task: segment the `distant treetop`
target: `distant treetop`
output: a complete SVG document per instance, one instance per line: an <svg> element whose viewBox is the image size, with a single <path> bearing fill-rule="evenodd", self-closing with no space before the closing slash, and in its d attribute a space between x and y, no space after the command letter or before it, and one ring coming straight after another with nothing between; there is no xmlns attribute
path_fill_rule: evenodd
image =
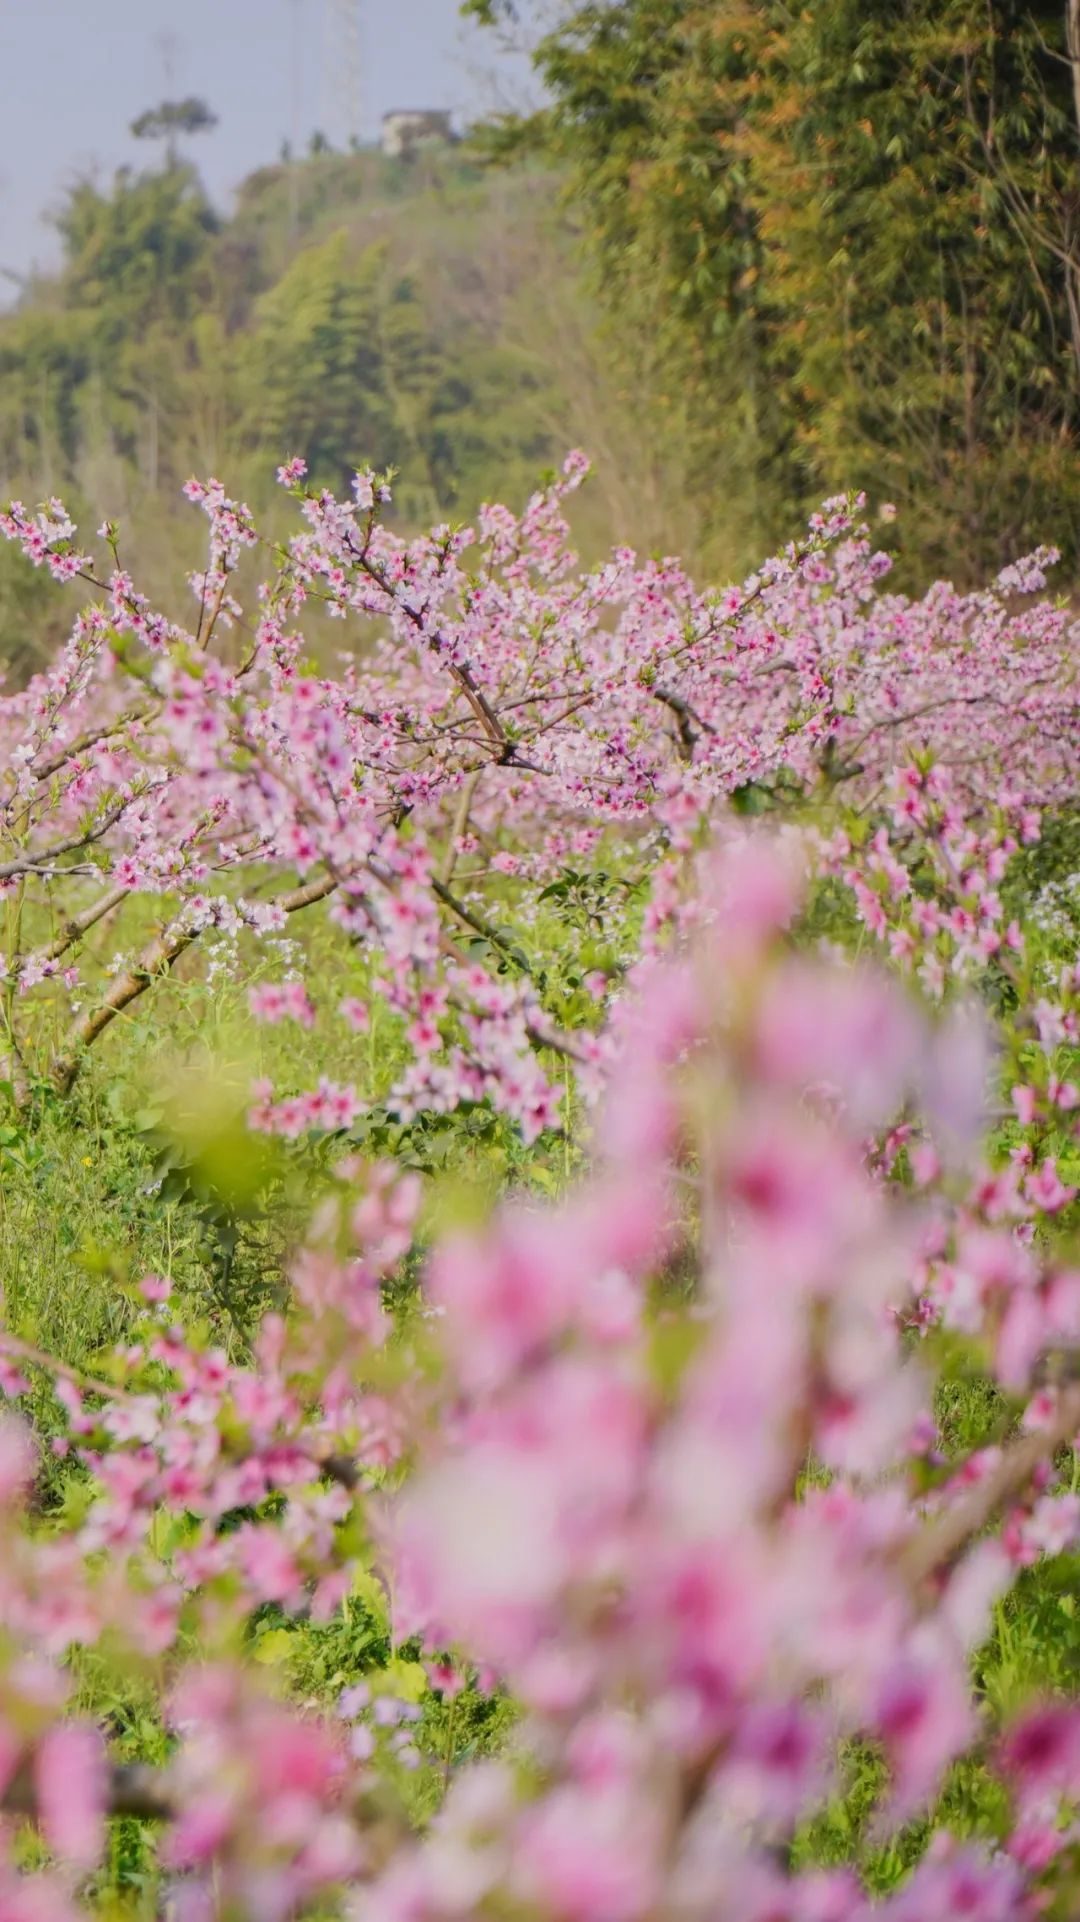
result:
<svg viewBox="0 0 1080 1922"><path fill-rule="evenodd" d="M218 125L218 117L203 99L197 96L190 96L180 100L166 100L140 114L130 125L131 134L137 139L165 140L168 164L176 164L178 136L210 131Z"/></svg>

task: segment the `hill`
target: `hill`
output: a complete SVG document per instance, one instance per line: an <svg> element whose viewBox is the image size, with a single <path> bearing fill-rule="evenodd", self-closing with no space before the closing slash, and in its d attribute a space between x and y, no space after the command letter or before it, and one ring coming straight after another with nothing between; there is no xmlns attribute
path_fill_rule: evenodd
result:
<svg viewBox="0 0 1080 1922"><path fill-rule="evenodd" d="M665 480L634 443L631 418L579 277L573 236L554 171L536 164L492 171L450 148L395 161L376 153L322 154L261 169L243 183L229 218L216 216L193 169L181 164L74 188L59 217L64 263L56 277L38 279L0 322L0 498L62 495L78 515L119 519L142 579L165 594L198 558L201 531L179 494L189 473L218 474L263 513L273 504L275 466L286 453L303 452L316 477L340 489L358 463L397 468L396 513L406 527L469 517L486 497L519 501L570 445L585 444L598 464L576 531L592 552L617 539L686 546L683 531L668 523ZM53 642L64 616L20 559L5 555L0 582L0 655L18 672Z"/></svg>

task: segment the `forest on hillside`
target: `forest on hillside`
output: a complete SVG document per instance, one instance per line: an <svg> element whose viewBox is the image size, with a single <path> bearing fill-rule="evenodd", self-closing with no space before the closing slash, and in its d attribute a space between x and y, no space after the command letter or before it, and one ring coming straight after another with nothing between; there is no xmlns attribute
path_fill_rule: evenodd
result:
<svg viewBox="0 0 1080 1922"><path fill-rule="evenodd" d="M1080 209L1072 183L1077 127L1060 6L907 0L887 14L834 0L798 17L764 0L634 0L545 9L476 0L468 11L530 38L547 103L531 118L478 125L464 144L391 161L374 151L334 155L320 136L309 155L266 166L242 183L227 218L210 207L195 168L171 144L147 170L75 185L55 215L64 253L59 274L32 282L0 322L0 491L37 500L58 491L122 518L155 582L191 552L177 491L191 471L214 472L263 507L281 448L304 448L319 478L337 486L359 461L399 470L396 511L407 525L468 516L489 496L519 500L571 445L586 445L597 467L581 530L592 553L616 539L681 552L719 576L742 572L826 494L855 485L898 516L893 543L912 584L939 572L966 580L1048 538L1072 557L1080 539ZM49 617L17 562L0 574L0 643L9 659L24 653Z"/></svg>
<svg viewBox="0 0 1080 1922"><path fill-rule="evenodd" d="M658 471L640 456L575 262L572 227L550 166L536 163L493 172L451 147L396 161L373 151L337 155L320 143L301 161L269 165L242 183L228 219L211 209L194 166L177 158L101 185L77 184L57 215L64 260L58 275L35 281L0 321L0 493L34 501L59 494L74 508L124 523L130 554L160 590L199 550L180 488L193 472L222 474L261 511L271 503L281 450L304 450L317 479L340 489L359 465L396 469L395 518L412 529L471 516L485 498L522 499L577 439L586 441L598 462L598 484L581 522L593 551L631 533L645 545L677 537ZM64 618L19 557L5 551L0 567L0 655L25 665L59 636Z"/></svg>

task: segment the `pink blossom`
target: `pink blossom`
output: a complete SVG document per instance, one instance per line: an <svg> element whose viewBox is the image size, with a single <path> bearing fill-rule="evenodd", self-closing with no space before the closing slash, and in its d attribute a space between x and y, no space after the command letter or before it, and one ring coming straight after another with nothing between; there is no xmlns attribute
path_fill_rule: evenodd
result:
<svg viewBox="0 0 1080 1922"><path fill-rule="evenodd" d="M49 1729L36 1756L35 1782L39 1814L47 1843L62 1859L81 1871L91 1870L100 1860L105 1836L106 1775L103 1745L95 1728L74 1722Z"/></svg>
<svg viewBox="0 0 1080 1922"><path fill-rule="evenodd" d="M1035 1206L1047 1213L1056 1213L1066 1206L1076 1197L1077 1189L1064 1184L1058 1175L1055 1156L1048 1156L1037 1169L1028 1176L1025 1183L1025 1195Z"/></svg>

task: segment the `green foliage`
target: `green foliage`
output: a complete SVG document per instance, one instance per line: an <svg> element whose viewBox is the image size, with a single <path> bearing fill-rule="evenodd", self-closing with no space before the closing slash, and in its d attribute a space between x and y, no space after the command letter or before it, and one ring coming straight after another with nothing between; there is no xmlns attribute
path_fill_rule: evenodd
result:
<svg viewBox="0 0 1080 1922"><path fill-rule="evenodd" d="M602 475L580 515L581 538L594 550L620 537L673 547L680 536L663 522L662 490L635 475L636 424L622 419L622 395L604 365L549 171L534 164L494 176L456 148L394 161L372 152L318 154L260 170L242 184L231 219L217 219L194 172L174 159L155 171L119 174L108 190L83 180L71 191L58 217L64 264L56 279L34 282L14 311L0 316L0 494L33 502L59 493L80 517L106 515L122 524L124 562L165 599L200 557L201 528L178 496L190 473L219 473L273 520L274 469L285 453L303 453L318 478L345 491L358 463L396 468L395 514L407 528L472 515L484 498L525 498L542 472L579 441L595 453ZM0 557L0 655L22 671L45 652L26 640L56 641L67 614L55 593L38 616L42 582L25 563Z"/></svg>
<svg viewBox="0 0 1080 1922"><path fill-rule="evenodd" d="M704 532L736 521L756 550L767 551L801 505L854 484L898 505L903 553L915 574L943 568L970 579L1048 537L1077 554L1080 524L1075 452L1080 418L1073 187L1077 136L1059 4L1031 8L1017 0L909 0L883 9L827 0L794 11L771 0L587 0L540 42L535 59L552 100L543 125L548 148L566 168L601 286L658 435L683 443L682 486L708 492ZM468 10L494 25L507 9L481 1ZM534 145L535 119L522 132Z"/></svg>
<svg viewBox="0 0 1080 1922"><path fill-rule="evenodd" d="M76 603L70 595L57 594L55 585L43 571L38 570L8 543L0 551L0 671L6 681L11 677L20 679L46 656L52 654L69 632Z"/></svg>
<svg viewBox="0 0 1080 1922"><path fill-rule="evenodd" d="M217 117L203 100L196 96L188 96L180 100L163 100L159 105L140 114L131 124L130 131L136 139L167 140L171 148L178 135L211 131L217 124Z"/></svg>
<svg viewBox="0 0 1080 1922"><path fill-rule="evenodd" d="M592 0L540 44L537 61L554 104L547 117L548 148L569 171L567 191L577 205L598 291L617 318L611 333L634 398L663 454L666 482L691 516L690 541L749 567L792 490L784 465L790 430L777 409L760 298L762 243L748 199L747 165L738 141L752 64L746 36L727 8L688 7L675 0L636 0L628 6Z"/></svg>
<svg viewBox="0 0 1080 1922"><path fill-rule="evenodd" d="M103 193L87 180L74 187L56 221L65 249L65 268L60 287L62 312L97 321L92 336L94 348L102 354L151 325L187 320L205 298L207 283L200 276L217 223L196 176L190 169L168 169L134 176L121 171L111 193Z"/></svg>
<svg viewBox="0 0 1080 1922"><path fill-rule="evenodd" d="M952 569L969 577L1048 537L1076 553L1080 504L1073 473L1080 404L1066 274L1048 232L1072 180L1076 141L1059 6L917 0L884 12L828 0L780 31L766 7L769 33L743 147L766 258L766 295L774 307L772 355L806 472L821 487L861 485L898 504L900 541L923 570ZM1039 238L1017 208L1041 206ZM940 502L949 502L949 533L944 532Z"/></svg>
<svg viewBox="0 0 1080 1922"><path fill-rule="evenodd" d="M302 252L259 306L246 369L253 431L268 446L303 448L314 476L336 490L348 485L348 476L365 458L385 467L392 459L394 422L387 400L378 342L379 258L371 252L350 263L343 233Z"/></svg>

